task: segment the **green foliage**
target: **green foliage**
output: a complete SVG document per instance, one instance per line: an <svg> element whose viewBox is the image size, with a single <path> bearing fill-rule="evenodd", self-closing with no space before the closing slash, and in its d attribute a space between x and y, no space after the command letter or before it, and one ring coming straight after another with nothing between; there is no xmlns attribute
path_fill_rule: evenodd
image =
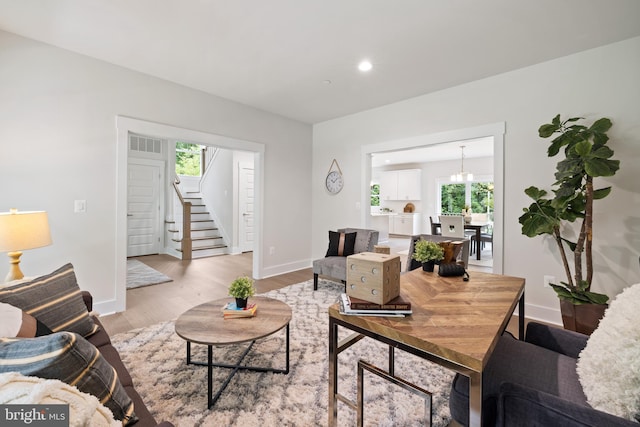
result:
<svg viewBox="0 0 640 427"><path fill-rule="evenodd" d="M551 123L540 126L539 137L548 138L555 134L560 134L552 140L547 152L550 158L564 150L564 158L557 163L553 193L554 197L547 197L547 192L534 186L529 187L524 191L534 202L528 207L523 209L524 213L519 219L523 234L529 237L547 234L553 236L558 245L568 280L560 285L552 285L560 298L570 300L575 304L594 303L605 303L609 299L606 295L590 292L592 277L592 255L593 201L602 199L610 193L611 187L593 189L593 178L613 176L619 168L619 160L612 160L614 152L606 144L609 139L606 133L613 125L608 118L601 118L588 127L576 123L582 118L569 118L563 122L558 114ZM569 240L561 234L564 226L580 220L580 231L576 241ZM574 274L572 274L565 252L565 246L574 256ZM585 255L586 277L582 275L583 255Z"/></svg>
<svg viewBox="0 0 640 427"><path fill-rule="evenodd" d="M471 206L472 212L479 213L492 213L494 210L493 182L473 182L471 185Z"/></svg>
<svg viewBox="0 0 640 427"><path fill-rule="evenodd" d="M200 145L181 142L176 142L176 174L186 176L201 176L201 150Z"/></svg>
<svg viewBox="0 0 640 427"><path fill-rule="evenodd" d="M254 295L255 293L254 281L250 278L246 276L235 278L231 284L229 288L229 295L236 298L245 299Z"/></svg>
<svg viewBox="0 0 640 427"><path fill-rule="evenodd" d="M583 280L579 284L573 291L567 282L561 282L561 285L551 284L550 285L561 299L565 299L570 300L574 305L591 304L606 304L609 299L607 295L588 291L588 283Z"/></svg>
<svg viewBox="0 0 640 427"><path fill-rule="evenodd" d="M444 184L441 188L441 214L459 214L465 206L465 194L466 184L462 183L463 184Z"/></svg>
<svg viewBox="0 0 640 427"><path fill-rule="evenodd" d="M373 184L371 187L371 206L380 206L380 195L379 197L380 192L380 188L379 184Z"/></svg>
<svg viewBox="0 0 640 427"><path fill-rule="evenodd" d="M444 250L438 243L421 239L421 240L416 241L414 248L414 253L412 254L412 258L417 261L423 263L429 261L441 261L444 257Z"/></svg>
<svg viewBox="0 0 640 427"><path fill-rule="evenodd" d="M469 207L465 202L466 196L467 184L470 188L471 211L477 213L491 213L494 209L493 182L473 182L468 184L466 183L444 184L441 187L441 201L440 212L443 214L460 214L465 209Z"/></svg>

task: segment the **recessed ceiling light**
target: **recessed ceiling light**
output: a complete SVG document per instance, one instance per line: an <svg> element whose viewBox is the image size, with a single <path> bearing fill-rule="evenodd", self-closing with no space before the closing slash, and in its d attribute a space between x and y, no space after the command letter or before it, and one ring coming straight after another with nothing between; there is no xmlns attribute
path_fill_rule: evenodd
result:
<svg viewBox="0 0 640 427"><path fill-rule="evenodd" d="M372 68L372 63L367 60L362 60L358 65L358 69L363 72L366 72L371 70Z"/></svg>

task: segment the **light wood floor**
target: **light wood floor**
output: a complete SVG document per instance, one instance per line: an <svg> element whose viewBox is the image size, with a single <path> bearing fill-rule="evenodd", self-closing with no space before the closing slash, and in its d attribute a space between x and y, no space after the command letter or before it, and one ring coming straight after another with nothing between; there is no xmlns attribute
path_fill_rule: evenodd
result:
<svg viewBox="0 0 640 427"><path fill-rule="evenodd" d="M101 321L108 333L112 335L133 329L152 325L159 322L173 320L187 310L206 301L226 297L229 284L236 278L243 275L252 276L252 252L238 255L228 255L184 261L165 254L136 257L136 259L172 278L173 282L127 290L127 311L101 317ZM313 278L312 268L301 270L256 281L256 288L259 293L265 292L308 280ZM407 249L402 239L393 239L390 245L393 254ZM470 266L469 270L487 271L487 268ZM401 256L403 272L407 255ZM510 331L513 325L517 328L517 322L511 320L509 327Z"/></svg>
<svg viewBox="0 0 640 427"><path fill-rule="evenodd" d="M137 257L135 259L171 277L173 282L127 290L127 311L106 316L99 318L110 335L150 325L163 321L173 320L187 310L206 301L226 297L229 284L237 277L245 275L251 277L252 271L252 254L226 255L186 261L179 260L171 256L162 254ZM259 293L265 292L308 280L313 277L312 270L310 268L294 272L256 281L256 288Z"/></svg>

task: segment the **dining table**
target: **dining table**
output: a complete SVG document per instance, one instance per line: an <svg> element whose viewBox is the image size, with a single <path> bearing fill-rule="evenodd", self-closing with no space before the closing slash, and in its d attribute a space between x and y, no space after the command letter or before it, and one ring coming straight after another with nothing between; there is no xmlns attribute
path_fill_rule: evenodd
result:
<svg viewBox="0 0 640 427"><path fill-rule="evenodd" d="M481 252L479 249L479 245L481 241L481 236L482 230L491 225L491 222L477 222L473 221L469 223L465 222L464 227L465 230L472 230L475 232L476 250L476 259L481 261ZM441 224L440 222L431 222L431 234L433 235L440 234Z"/></svg>

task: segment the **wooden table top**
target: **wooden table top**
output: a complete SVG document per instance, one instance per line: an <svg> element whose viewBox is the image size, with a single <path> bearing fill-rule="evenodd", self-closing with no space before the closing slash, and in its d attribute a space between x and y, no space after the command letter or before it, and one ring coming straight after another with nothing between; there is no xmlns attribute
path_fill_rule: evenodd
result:
<svg viewBox="0 0 640 427"><path fill-rule="evenodd" d="M401 295L412 304L413 314L404 318L352 316L340 314L338 305L334 304L329 309L329 316L351 324L466 367L476 372L482 372L496 344L500 334L505 328L524 290L525 280L521 278L477 272L472 272L469 282L464 282L461 277L441 277L436 273L426 273L419 268L401 276Z"/></svg>
<svg viewBox="0 0 640 427"><path fill-rule="evenodd" d="M257 311L255 317L223 319L222 308L226 303L236 300L230 297L208 302L197 306L183 313L176 321L175 328L177 335L190 342L208 345L220 345L235 344L254 340L268 336L280 330L288 324L292 317L291 308L285 303L275 299L264 297L250 297L248 302L257 304Z"/></svg>

